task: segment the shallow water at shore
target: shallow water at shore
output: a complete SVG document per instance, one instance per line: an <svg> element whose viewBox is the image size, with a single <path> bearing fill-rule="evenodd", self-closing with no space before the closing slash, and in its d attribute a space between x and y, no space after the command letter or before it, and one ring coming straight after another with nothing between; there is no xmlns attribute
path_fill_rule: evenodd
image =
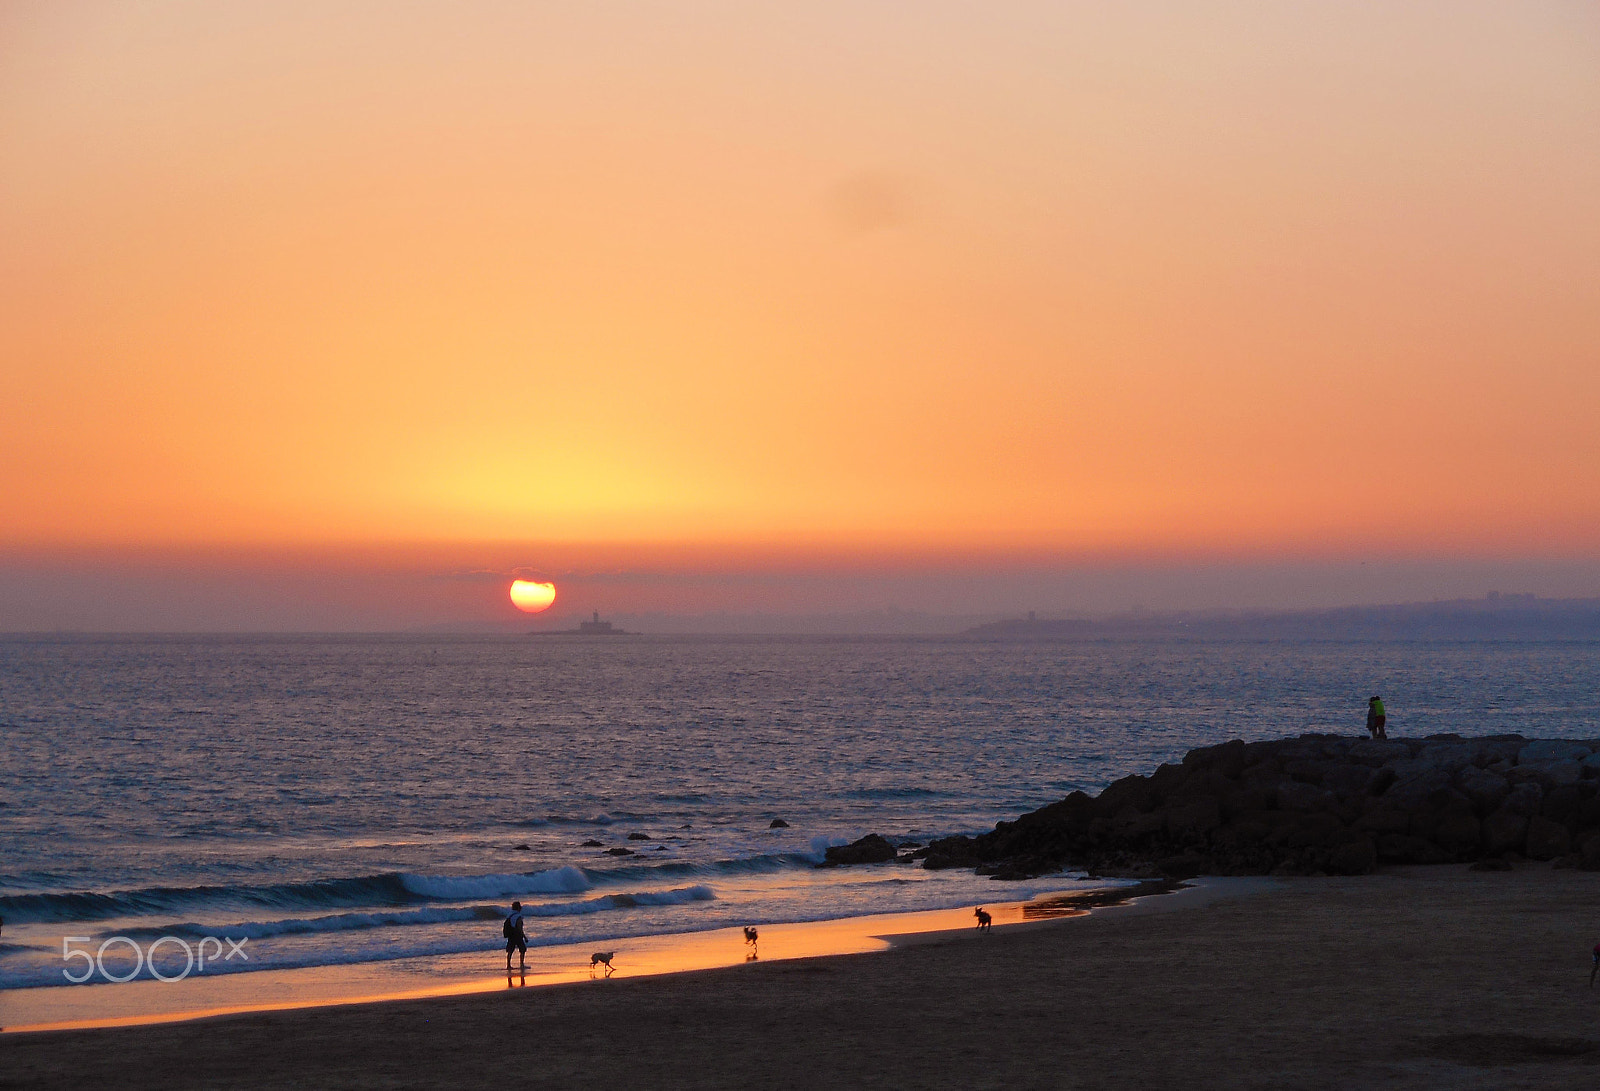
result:
<svg viewBox="0 0 1600 1091"><path fill-rule="evenodd" d="M337 967L324 966L188 979L176 982L136 981L111 990L89 990L64 986L0 992L0 1029L15 1032L140 1025L234 1013L419 998L683 972L754 963L884 951L897 942L919 942L950 933L976 931L973 907L870 915L812 922L761 926L754 944L738 928L638 937L608 947L612 970L592 964L593 943L532 947L511 973L501 973L495 956L479 952L438 955ZM1153 899L1168 900L1180 883L1099 880L1051 891L1029 900L984 903L994 928L1041 924ZM1263 881L1234 879L1189 885L1192 893L1210 896L1220 891L1247 893ZM1175 898L1174 906L1194 899ZM1014 897L1015 887L1001 891Z"/></svg>

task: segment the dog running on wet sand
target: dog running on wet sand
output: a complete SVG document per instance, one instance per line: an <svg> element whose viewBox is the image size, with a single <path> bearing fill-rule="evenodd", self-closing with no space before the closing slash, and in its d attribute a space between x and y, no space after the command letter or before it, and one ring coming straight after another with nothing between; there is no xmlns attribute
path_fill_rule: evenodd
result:
<svg viewBox="0 0 1600 1091"><path fill-rule="evenodd" d="M750 957L754 958L758 956L758 930L753 927L747 926L743 928L744 941L751 949L751 953Z"/></svg>
<svg viewBox="0 0 1600 1091"><path fill-rule="evenodd" d="M977 929L984 931L991 931L992 917L983 907L979 907L974 910L974 915L978 920Z"/></svg>
<svg viewBox="0 0 1600 1091"><path fill-rule="evenodd" d="M608 978L615 971L611 961L616 953L612 952L596 952L592 954L590 967L592 979L597 967L604 966L603 976Z"/></svg>

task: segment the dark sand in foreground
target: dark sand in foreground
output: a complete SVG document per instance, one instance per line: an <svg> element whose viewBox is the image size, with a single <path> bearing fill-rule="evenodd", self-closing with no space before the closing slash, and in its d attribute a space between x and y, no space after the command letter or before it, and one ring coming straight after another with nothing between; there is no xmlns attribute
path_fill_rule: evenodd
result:
<svg viewBox="0 0 1600 1091"><path fill-rule="evenodd" d="M1029 1088L1034 1087L1600 1087L1600 989L1588 987L1589 949L1600 937L1600 875L1530 866L1516 873L1474 873L1460 866L1407 870L1366 877L1286 880L1280 890L1164 912L1109 912L1032 929L948 937L879 954L756 964L732 969L407 1002L240 1015L180 1024L0 1037L0 1087L320 1088L596 1086Z"/></svg>

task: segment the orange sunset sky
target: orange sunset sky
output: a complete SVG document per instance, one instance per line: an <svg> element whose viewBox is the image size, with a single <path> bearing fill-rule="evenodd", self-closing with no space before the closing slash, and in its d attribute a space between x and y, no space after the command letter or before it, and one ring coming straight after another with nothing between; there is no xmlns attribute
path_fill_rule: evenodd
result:
<svg viewBox="0 0 1600 1091"><path fill-rule="evenodd" d="M0 25L0 628L355 627L503 620L513 573L568 580L556 611L1116 609L1136 605L1310 604L1481 592L1497 579L1553 594L1600 594L1600 5L1590 2L942 3L8 2Z"/></svg>

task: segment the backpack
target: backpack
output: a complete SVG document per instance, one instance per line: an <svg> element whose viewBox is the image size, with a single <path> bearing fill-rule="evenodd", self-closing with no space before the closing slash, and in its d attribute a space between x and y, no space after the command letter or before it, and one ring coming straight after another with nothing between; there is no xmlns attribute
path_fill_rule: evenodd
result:
<svg viewBox="0 0 1600 1091"><path fill-rule="evenodd" d="M507 939L511 939L516 937L520 930L518 924L512 923L518 918L514 915L507 917L503 924L503 937Z"/></svg>

